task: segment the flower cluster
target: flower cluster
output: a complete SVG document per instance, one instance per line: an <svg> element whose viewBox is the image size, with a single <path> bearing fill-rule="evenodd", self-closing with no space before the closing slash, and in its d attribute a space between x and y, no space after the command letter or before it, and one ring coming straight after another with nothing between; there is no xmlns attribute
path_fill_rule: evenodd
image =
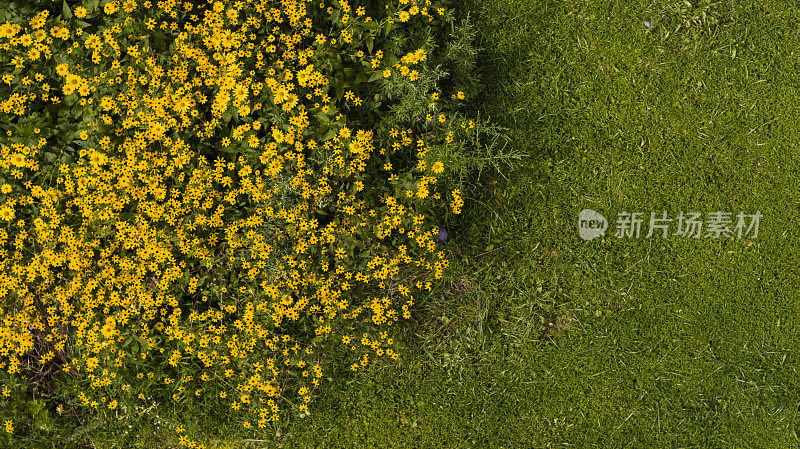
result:
<svg viewBox="0 0 800 449"><path fill-rule="evenodd" d="M360 70L360 82L383 82L396 71L409 82L421 81L427 50L372 51L384 28L397 32L417 21L447 23L449 11L434 1L400 0L380 9L354 8L346 1L271 0L188 2L159 2L124 0L76 7L53 19L46 11L0 25L0 60L14 69L3 75L0 115L5 122L20 118L0 144L0 368L17 376L49 363L82 387L73 402L106 419L162 390L160 400L221 406L240 416L244 428L263 428L289 410L305 414L330 362L323 353L332 343L352 352L352 371L366 368L377 359L397 360L400 351L390 333L400 318L410 319L415 298L431 290L449 264L434 244L437 228L429 224L424 205L441 197L435 187L447 164L430 156L431 140L394 127L385 140L348 120L362 104L362 96L341 87L352 68L336 67L343 55ZM458 214L464 202L455 189L451 212ZM57 104L58 116L42 113Z"/></svg>
<svg viewBox="0 0 800 449"><path fill-rule="evenodd" d="M455 189L452 193L452 198L453 198L451 206L454 214L460 214L462 205L463 206L464 202L460 194L461 193L459 189Z"/></svg>

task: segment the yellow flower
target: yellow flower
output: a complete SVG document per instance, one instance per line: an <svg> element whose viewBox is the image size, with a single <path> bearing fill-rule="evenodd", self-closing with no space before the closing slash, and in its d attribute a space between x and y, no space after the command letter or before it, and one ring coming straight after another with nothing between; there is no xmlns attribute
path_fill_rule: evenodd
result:
<svg viewBox="0 0 800 449"><path fill-rule="evenodd" d="M247 98L248 91L247 87L240 85L235 88L234 92L234 96L237 100L242 101Z"/></svg>
<svg viewBox="0 0 800 449"><path fill-rule="evenodd" d="M81 6L76 8L75 8L74 12L75 16L81 19L85 17L88 13L87 9L85 7Z"/></svg>
<svg viewBox="0 0 800 449"><path fill-rule="evenodd" d="M385 78L389 78L391 75L391 70L389 69L385 69L383 72L384 79Z"/></svg>
<svg viewBox="0 0 800 449"><path fill-rule="evenodd" d="M461 208L464 204L463 200L460 196L460 191L459 189L455 189L452 193L453 197L452 209L454 214L460 214L461 210Z"/></svg>
<svg viewBox="0 0 800 449"><path fill-rule="evenodd" d="M233 34L230 30L226 30L222 36L221 38L221 42L222 44L226 49L232 47L234 43L234 39Z"/></svg>
<svg viewBox="0 0 800 449"><path fill-rule="evenodd" d="M136 2L133 0L126 0L123 6L126 12L130 13L134 11L136 7Z"/></svg>
<svg viewBox="0 0 800 449"><path fill-rule="evenodd" d="M92 370L98 366L99 361L97 357L93 357L86 359L87 367L90 370Z"/></svg>
<svg viewBox="0 0 800 449"><path fill-rule="evenodd" d="M436 174L438 174L442 173L444 167L442 163L438 161L434 163L432 167L432 171Z"/></svg>
<svg viewBox="0 0 800 449"><path fill-rule="evenodd" d="M81 80L82 81L80 77L72 74L67 74L66 77L66 86L64 87L69 87L70 89L74 89L78 88L81 84Z"/></svg>
<svg viewBox="0 0 800 449"><path fill-rule="evenodd" d="M24 156L18 153L15 153L11 158L11 162L14 166L19 167L21 167L25 165L25 160Z"/></svg>
<svg viewBox="0 0 800 449"><path fill-rule="evenodd" d="M0 219L4 220L5 221L9 221L13 219L14 217L14 211L7 207L2 207L4 208L0 208Z"/></svg>
<svg viewBox="0 0 800 449"><path fill-rule="evenodd" d="M11 192L12 188L9 184L3 184L1 188L0 186L0 191L4 194L9 194L7 193Z"/></svg>
<svg viewBox="0 0 800 449"><path fill-rule="evenodd" d="M87 140L88 138L88 133L86 131L82 131L80 134L80 138L83 140Z"/></svg>
<svg viewBox="0 0 800 449"><path fill-rule="evenodd" d="M108 318L105 324L101 330L101 332L105 338L109 339L113 337L115 333L115 329L116 325L115 320L111 319L113 318Z"/></svg>
<svg viewBox="0 0 800 449"><path fill-rule="evenodd" d="M275 102L278 104L282 103L288 99L289 95L286 89L282 87L279 87L274 93Z"/></svg>

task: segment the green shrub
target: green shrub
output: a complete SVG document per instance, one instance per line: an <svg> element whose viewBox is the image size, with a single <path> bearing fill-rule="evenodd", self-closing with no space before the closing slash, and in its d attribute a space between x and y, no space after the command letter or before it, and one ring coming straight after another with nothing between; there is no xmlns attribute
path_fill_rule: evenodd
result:
<svg viewBox="0 0 800 449"><path fill-rule="evenodd" d="M6 3L0 14L0 62L11 69L2 74L0 181L0 286L3 320L0 353L9 391L0 418L18 424L20 409L34 386L48 393L34 405L26 425L8 429L19 445L54 431L53 416L71 415L75 426L95 426L113 437L105 442L115 446L160 407L173 406L177 422L165 425L184 445L193 446L199 430L178 425L197 421L193 413L255 433L293 414L305 414L329 367L347 364L354 372L398 356L393 329L449 266L443 252L435 247L433 217L461 213L461 183L470 173L511 157L485 142L503 137L500 128L467 117L467 101L481 89L474 75L473 29L467 19L457 24L448 2L365 2L284 0L195 2L85 1ZM325 357L338 347L347 349L348 358Z"/></svg>

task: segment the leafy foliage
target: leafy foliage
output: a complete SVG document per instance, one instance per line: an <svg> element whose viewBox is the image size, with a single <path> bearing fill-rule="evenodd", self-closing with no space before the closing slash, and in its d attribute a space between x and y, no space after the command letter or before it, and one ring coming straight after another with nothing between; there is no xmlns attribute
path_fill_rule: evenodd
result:
<svg viewBox="0 0 800 449"><path fill-rule="evenodd" d="M436 246L432 215L461 212L460 182L470 172L512 157L477 136L501 136L501 129L467 117L465 101L481 87L472 74L476 51L470 44L475 31L467 20L457 26L451 8L442 2L368 2L355 8L345 1L157 2L91 0L83 2L8 3L0 13L0 63L9 68L0 85L0 145L0 313L0 367L7 371L5 402L26 397L34 385L46 399L30 402L28 429L6 428L12 437L52 431L52 413L89 417L101 427L132 426L151 408L168 403L255 431L292 414L305 414L329 367L345 363L354 372L397 355L392 329L449 265ZM13 407L0 410L0 418L14 423L20 411ZM346 360L325 356L336 348L347 348ZM180 443L193 444L179 426Z"/></svg>

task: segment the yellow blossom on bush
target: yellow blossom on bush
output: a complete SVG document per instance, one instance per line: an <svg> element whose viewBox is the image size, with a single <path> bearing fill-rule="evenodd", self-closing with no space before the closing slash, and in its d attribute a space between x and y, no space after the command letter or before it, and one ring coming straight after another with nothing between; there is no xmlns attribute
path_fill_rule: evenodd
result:
<svg viewBox="0 0 800 449"><path fill-rule="evenodd" d="M381 360L398 359L388 332L411 315L412 299L441 277L447 261L434 252L435 238L424 210L451 189L439 175L454 165L432 143L442 131L393 124L389 134L355 120L371 110L387 116L378 87L425 90L417 116L443 122L448 105L428 109L429 46L394 49L385 42L414 28L402 23L437 6L410 5L389 33L363 33L363 25L383 27L394 13L366 17L367 9L339 2L339 15L329 10L324 30L309 15L306 2L213 2L212 12L188 2L144 2L136 15L137 0L119 0L102 4L104 14L126 13L97 30L38 13L26 28L11 23L0 25L0 38L13 38L8 72L3 78L8 95L0 100L4 113L26 118L44 102L65 103L58 122L31 124L43 133L27 140L26 129L12 125L2 149L8 174L0 188L0 241L6 249L0 260L0 297L24 309L0 308L0 367L10 374L27 373L36 362L58 365L80 393L78 402L88 413L113 418L150 398L140 390L154 385L178 405L208 396L262 429L288 411L307 413L315 390L324 380L321 352L331 342L351 351L352 358L342 363L355 371ZM338 55L351 55L359 62L340 74L329 72ZM463 203L457 190L452 194L452 211L458 214ZM89 16L84 5L72 9L78 20ZM402 278L419 279L419 284L395 287ZM53 65L60 79L46 79ZM169 20L185 9L186 19ZM372 238L397 243L373 245ZM52 138L52 128L67 139ZM155 29L160 37L143 39ZM375 171L384 168L376 185Z"/></svg>
<svg viewBox="0 0 800 449"><path fill-rule="evenodd" d="M461 208L464 204L463 200L460 195L460 189L456 189L452 191L453 200L452 205L452 210L454 214L460 214Z"/></svg>
<svg viewBox="0 0 800 449"><path fill-rule="evenodd" d="M107 14L113 14L118 10L118 6L116 2L114 1L107 3L104 7L104 12Z"/></svg>
<svg viewBox="0 0 800 449"><path fill-rule="evenodd" d="M22 154L18 153L14 153L11 157L10 160L11 164L15 166L16 167L21 167L25 166L25 158Z"/></svg>

